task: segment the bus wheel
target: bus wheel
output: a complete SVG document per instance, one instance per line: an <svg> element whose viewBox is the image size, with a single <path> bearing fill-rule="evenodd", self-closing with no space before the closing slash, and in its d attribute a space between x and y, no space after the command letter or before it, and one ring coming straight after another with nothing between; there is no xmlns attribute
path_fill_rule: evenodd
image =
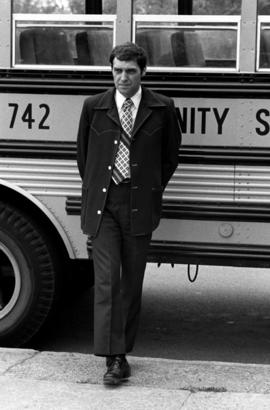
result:
<svg viewBox="0 0 270 410"><path fill-rule="evenodd" d="M50 244L45 234L28 215L22 212L9 204L0 201L0 346L19 346L28 340L35 334L47 317L52 305L54 299L56 274L53 253L49 248Z"/></svg>

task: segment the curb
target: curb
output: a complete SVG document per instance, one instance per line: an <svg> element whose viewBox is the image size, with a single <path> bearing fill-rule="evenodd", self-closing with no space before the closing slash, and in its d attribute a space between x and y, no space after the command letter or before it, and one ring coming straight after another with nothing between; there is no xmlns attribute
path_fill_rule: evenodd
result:
<svg viewBox="0 0 270 410"><path fill-rule="evenodd" d="M1 405L5 410L18 409L95 409L177 409L208 409L261 409L270 409L270 365L245 364L220 362L182 361L130 356L129 360L132 370L132 375L128 382L122 384L120 388L112 389L103 386L102 379L105 368L104 360L95 356L87 354L58 352L44 352L28 349L18 349L0 348Z"/></svg>

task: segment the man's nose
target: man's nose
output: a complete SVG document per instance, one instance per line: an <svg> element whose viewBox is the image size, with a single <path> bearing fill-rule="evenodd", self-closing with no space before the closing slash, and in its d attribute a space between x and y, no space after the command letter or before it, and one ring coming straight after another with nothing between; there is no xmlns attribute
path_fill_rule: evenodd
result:
<svg viewBox="0 0 270 410"><path fill-rule="evenodd" d="M122 71L121 76L121 80L123 81L127 80L128 77L126 72L124 71Z"/></svg>

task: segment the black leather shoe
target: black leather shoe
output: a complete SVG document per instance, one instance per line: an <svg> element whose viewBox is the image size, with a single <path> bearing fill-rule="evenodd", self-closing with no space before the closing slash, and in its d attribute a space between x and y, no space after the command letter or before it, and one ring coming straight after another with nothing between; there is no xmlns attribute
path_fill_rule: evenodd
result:
<svg viewBox="0 0 270 410"><path fill-rule="evenodd" d="M130 367L126 359L125 355L119 355L108 358L107 358L106 362L109 363L107 371L104 375L103 380L105 385L118 385L123 381L130 376L131 372L130 371Z"/></svg>
<svg viewBox="0 0 270 410"><path fill-rule="evenodd" d="M106 366L107 368L110 367L111 363L112 364L114 357L115 356L107 356L106 359Z"/></svg>
<svg viewBox="0 0 270 410"><path fill-rule="evenodd" d="M112 363L116 356L118 356L124 358L125 358L125 354L118 354L120 355L116 355L106 356L106 366L107 368L111 366Z"/></svg>

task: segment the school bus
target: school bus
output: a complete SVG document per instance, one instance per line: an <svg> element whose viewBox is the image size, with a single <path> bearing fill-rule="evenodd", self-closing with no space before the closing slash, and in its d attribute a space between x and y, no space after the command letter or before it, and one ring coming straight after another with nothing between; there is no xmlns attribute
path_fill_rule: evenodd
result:
<svg viewBox="0 0 270 410"><path fill-rule="evenodd" d="M270 260L270 0L94 0L1 0L0 5L0 299L0 341L2 345L17 346L29 340L44 323L71 272L75 273L75 281L81 281L80 270L92 276L91 244L80 228L80 206L81 184L76 164L76 139L79 116L85 97L103 91L113 85L108 57L113 46L126 41L133 41L144 47L148 56L148 71L142 83L154 90L174 98L183 135L179 156L179 165L164 194L161 225L154 233L149 252L149 261L160 263L205 264L236 266L269 267Z"/></svg>

